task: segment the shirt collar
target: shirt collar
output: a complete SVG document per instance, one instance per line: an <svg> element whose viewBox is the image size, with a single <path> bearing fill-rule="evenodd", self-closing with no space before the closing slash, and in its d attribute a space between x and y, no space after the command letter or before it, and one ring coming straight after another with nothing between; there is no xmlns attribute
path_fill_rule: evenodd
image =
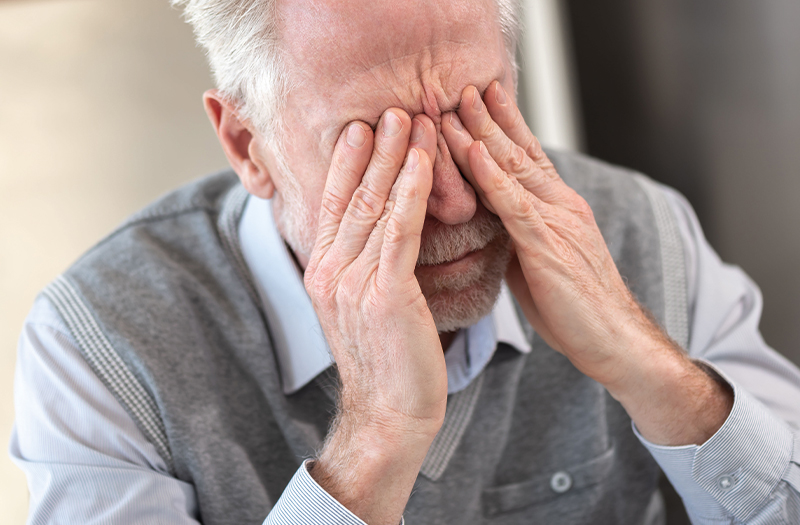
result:
<svg viewBox="0 0 800 525"><path fill-rule="evenodd" d="M281 377L283 392L288 395L300 389L329 367L334 362L319 322L303 283L303 277L275 224L271 202L250 195L239 223L238 232L243 256L252 276L267 319ZM516 314L508 287L503 283L498 300L491 314L465 331L462 330L446 353L455 356L460 344L464 348L461 352L468 362L472 361L471 372L461 379L461 383L467 382L479 373L491 357L498 343L503 342L523 353L531 352L531 348ZM455 369L456 357L446 358L449 377L451 368ZM474 358L477 353L479 358L478 363ZM455 384L451 378L448 384Z"/></svg>

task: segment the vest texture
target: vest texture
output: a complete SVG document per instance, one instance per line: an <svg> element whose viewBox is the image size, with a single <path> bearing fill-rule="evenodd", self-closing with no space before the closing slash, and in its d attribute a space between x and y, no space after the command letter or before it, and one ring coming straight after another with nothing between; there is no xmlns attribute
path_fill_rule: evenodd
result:
<svg viewBox="0 0 800 525"><path fill-rule="evenodd" d="M134 216L87 253L44 291L64 318L88 362L164 458L168 474L195 485L201 520L205 525L261 523L304 458L313 456L325 437L335 407L328 384L336 379L328 372L293 395L284 396L267 324L239 248L236 230L247 195L232 172L223 172L195 182L167 195ZM449 399L445 424L421 471L404 517L408 524L656 524L662 515L657 494L658 466L632 433L630 418L600 385L586 377L540 339L521 317L534 351L523 355L501 344L489 365L473 385ZM588 201L616 263L632 292L680 344L686 345L688 331L683 251L671 211L653 182L645 177L577 155L549 152L562 178Z"/></svg>

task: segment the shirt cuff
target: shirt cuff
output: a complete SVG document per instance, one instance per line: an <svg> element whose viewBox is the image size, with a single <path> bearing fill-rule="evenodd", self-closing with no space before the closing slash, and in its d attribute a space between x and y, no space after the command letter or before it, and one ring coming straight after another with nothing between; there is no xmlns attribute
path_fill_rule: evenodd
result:
<svg viewBox="0 0 800 525"><path fill-rule="evenodd" d="M695 518L720 519L732 516L744 523L769 501L769 497L782 480L794 485L800 457L800 442L787 425L747 392L739 387L714 366L704 362L730 384L734 394L734 403L730 414L719 430L705 444L672 447L655 445L641 436L633 424L633 432L653 456L683 500L688 513Z"/></svg>
<svg viewBox="0 0 800 525"><path fill-rule="evenodd" d="M267 517L263 525L276 525L304 523L312 523L322 525L367 525L329 494L312 478L308 470L311 460L305 460L289 483L276 504Z"/></svg>
<svg viewBox="0 0 800 525"><path fill-rule="evenodd" d="M366 523L356 516L327 492L313 479L308 470L312 460L305 460L291 480L276 504L262 525L294 525L300 523L313 523L317 525L366 525ZM404 525L404 521L401 517L400 525Z"/></svg>

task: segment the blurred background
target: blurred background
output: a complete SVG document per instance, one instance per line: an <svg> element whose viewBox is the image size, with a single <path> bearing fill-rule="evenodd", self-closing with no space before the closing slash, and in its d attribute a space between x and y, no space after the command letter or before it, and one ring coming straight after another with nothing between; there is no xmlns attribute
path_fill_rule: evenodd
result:
<svg viewBox="0 0 800 525"><path fill-rule="evenodd" d="M800 210L800 175L800 3L795 0L602 0L529 0L524 3L525 34L520 46L522 73L519 96L532 128L547 145L577 150L642 171L681 190L695 207L709 239L724 259L742 267L762 286L766 305L761 327L767 342L798 364L800 360ZM0 445L6 447L13 420L12 386L17 337L27 312L39 290L128 215L161 194L193 178L227 165L202 109L201 93L212 85L201 51L195 47L191 32L165 0L0 0ZM24 478L3 452L0 456L0 524L24 524L28 496Z"/></svg>

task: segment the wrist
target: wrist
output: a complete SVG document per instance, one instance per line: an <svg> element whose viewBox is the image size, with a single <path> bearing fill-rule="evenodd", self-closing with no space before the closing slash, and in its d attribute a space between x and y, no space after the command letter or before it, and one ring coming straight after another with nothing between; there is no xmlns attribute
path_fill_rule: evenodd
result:
<svg viewBox="0 0 800 525"><path fill-rule="evenodd" d="M406 425L398 425L394 419L390 425L383 421L368 420L344 412L339 415L317 460L311 465L310 474L323 489L362 520L371 524L395 524L399 522L422 463L436 433L427 429L423 430Z"/></svg>
<svg viewBox="0 0 800 525"><path fill-rule="evenodd" d="M418 458L421 463L441 425L441 421L435 422L392 413L390 410L382 411L372 408L369 412L348 410L341 406L339 412L332 426L330 434L320 455L320 461L344 453L354 457L350 464L363 463L366 467L373 466L390 467L391 462L403 457L406 463Z"/></svg>
<svg viewBox="0 0 800 525"><path fill-rule="evenodd" d="M383 391L373 386L369 388L358 388L353 386L354 381L344 382L339 396L338 413L333 427L346 429L355 436L356 433L370 437L390 447L409 440L418 441L433 440L443 423L447 403L446 376L435 395L424 396L409 394L409 389L405 388L401 394Z"/></svg>
<svg viewBox="0 0 800 525"><path fill-rule="evenodd" d="M650 346L643 347L632 353L633 359L626 366L625 379L607 387L610 394L621 403L631 417L643 437L655 444L666 446L702 445L721 427L730 413L733 403L732 389L712 371L710 372L693 361L666 336L650 340Z"/></svg>

